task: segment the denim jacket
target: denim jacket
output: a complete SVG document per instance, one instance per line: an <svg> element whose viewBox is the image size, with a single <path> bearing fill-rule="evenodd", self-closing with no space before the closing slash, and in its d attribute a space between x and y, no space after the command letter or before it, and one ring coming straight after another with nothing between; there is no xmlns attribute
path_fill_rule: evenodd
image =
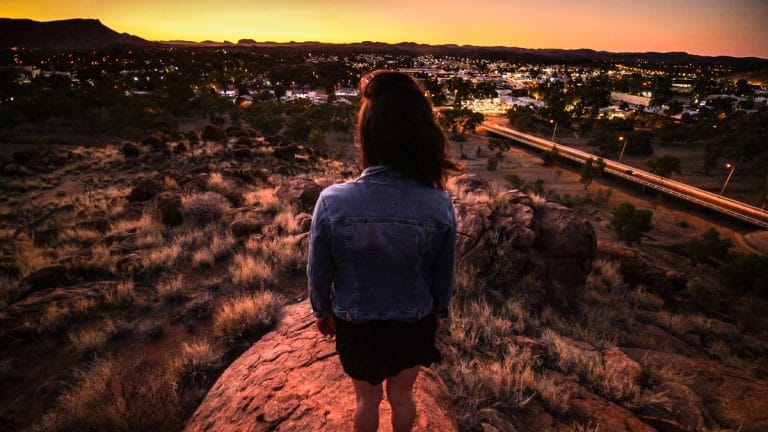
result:
<svg viewBox="0 0 768 432"><path fill-rule="evenodd" d="M390 167L381 165L366 168L358 179L351 182L333 185L322 191L315 206L310 233L308 265L309 294L314 316L321 317L332 312L342 319L354 322L385 319L407 321L419 320L433 312L439 318L447 318L453 283L456 239L456 217L450 196L444 191L426 186Z"/></svg>

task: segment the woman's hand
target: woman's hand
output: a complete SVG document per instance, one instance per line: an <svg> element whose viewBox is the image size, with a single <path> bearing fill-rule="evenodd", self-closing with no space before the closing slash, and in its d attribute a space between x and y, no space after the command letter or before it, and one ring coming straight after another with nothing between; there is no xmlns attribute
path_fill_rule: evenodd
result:
<svg viewBox="0 0 768 432"><path fill-rule="evenodd" d="M331 337L335 336L335 324L334 319L332 314L329 314L323 317L316 317L316 325L319 331L322 335Z"/></svg>

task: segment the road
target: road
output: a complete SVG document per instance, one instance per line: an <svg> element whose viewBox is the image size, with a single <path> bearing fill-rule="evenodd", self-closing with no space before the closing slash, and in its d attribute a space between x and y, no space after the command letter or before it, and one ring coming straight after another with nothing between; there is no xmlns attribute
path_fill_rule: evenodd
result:
<svg viewBox="0 0 768 432"><path fill-rule="evenodd" d="M768 229L768 212L747 204L716 194L627 165L605 159L605 172L611 175L627 181L657 190L661 192L755 225L763 229ZM597 159L599 156L559 144L555 142L520 132L497 123L486 121L482 125L489 132L515 141L543 151L556 150L560 157L574 161L581 164L590 159Z"/></svg>

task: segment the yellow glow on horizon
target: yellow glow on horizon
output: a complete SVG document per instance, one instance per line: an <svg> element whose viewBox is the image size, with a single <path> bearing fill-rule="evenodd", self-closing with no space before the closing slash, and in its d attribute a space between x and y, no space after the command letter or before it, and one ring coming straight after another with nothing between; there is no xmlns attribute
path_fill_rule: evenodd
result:
<svg viewBox="0 0 768 432"><path fill-rule="evenodd" d="M728 5L712 0L682 0L675 2L664 0L649 0L630 5L608 0L593 0L576 3L551 0L477 0L471 3L457 0L428 0L408 3L389 0L295 0L290 2L275 0L232 0L222 4L193 0L146 0L101 2L78 0L67 2L39 0L4 0L2 16L14 18L28 18L44 21L77 17L98 18L107 26L119 32L126 32L150 40L235 41L242 39L283 42L294 41L348 42L375 41L394 43L406 41L433 44L503 45L530 48L585 48L614 51L684 51L705 55L768 56L768 32L758 18L768 10L768 3L757 0L735 0Z"/></svg>

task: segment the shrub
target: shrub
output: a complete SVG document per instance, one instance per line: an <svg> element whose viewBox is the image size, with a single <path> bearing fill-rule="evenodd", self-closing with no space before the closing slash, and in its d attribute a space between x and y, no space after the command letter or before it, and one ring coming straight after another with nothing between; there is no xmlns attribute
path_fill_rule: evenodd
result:
<svg viewBox="0 0 768 432"><path fill-rule="evenodd" d="M729 250L733 245L732 241L728 238L721 238L719 233L715 228L711 228L700 237L689 241L683 245L683 252L688 256L697 261L709 261L713 260L722 261L726 261L731 258Z"/></svg>
<svg viewBox="0 0 768 432"><path fill-rule="evenodd" d="M163 281L159 283L156 288L158 296L163 300L167 302L176 301L184 298L184 278L182 274L178 274L177 276Z"/></svg>
<svg viewBox="0 0 768 432"><path fill-rule="evenodd" d="M752 293L764 299L768 299L768 256L764 255L750 254L736 256L732 262L721 266L718 271L718 276L724 287L730 288L733 295L737 296L741 296L747 293Z"/></svg>
<svg viewBox="0 0 768 432"><path fill-rule="evenodd" d="M215 192L198 193L184 197L183 202L184 220L191 220L198 226L205 226L212 223L221 221L231 208L229 201L220 194Z"/></svg>
<svg viewBox="0 0 768 432"><path fill-rule="evenodd" d="M58 431L84 431L88 430L136 432L140 431L171 432L180 431L184 423L181 417L180 402L174 386L173 376L166 367L153 371L146 362L132 362L125 360L96 360L89 369L78 373L75 384L60 397L57 409L59 426Z"/></svg>
<svg viewBox="0 0 768 432"><path fill-rule="evenodd" d="M136 297L135 287L133 281L124 281L118 283L113 289L105 293L105 300L107 304L118 306L126 306L135 303Z"/></svg>
<svg viewBox="0 0 768 432"><path fill-rule="evenodd" d="M78 353L85 354L100 351L107 343L107 342L121 330L121 326L111 319L105 319L105 320L78 330L75 330L68 333L68 337L73 346Z"/></svg>
<svg viewBox="0 0 768 432"><path fill-rule="evenodd" d="M278 295L268 291L260 291L255 293L242 295L225 301L221 304L214 314L213 323L213 330L216 335L233 339L263 331L275 322L282 301Z"/></svg>
<svg viewBox="0 0 768 432"><path fill-rule="evenodd" d="M172 268L178 259L181 252L181 247L177 244L170 244L172 245L163 246L148 252L146 254L142 259L142 265L145 270L149 272L155 272Z"/></svg>
<svg viewBox="0 0 768 432"><path fill-rule="evenodd" d="M643 235L651 229L651 220L653 213L649 210L637 210L634 205L628 202L622 202L613 209L610 223L614 229L619 239L624 242L630 244L638 243Z"/></svg>
<svg viewBox="0 0 768 432"><path fill-rule="evenodd" d="M234 258L229 270L230 276L234 284L243 288L266 288L274 282L273 267L262 257L255 257L249 254L237 254Z"/></svg>
<svg viewBox="0 0 768 432"><path fill-rule="evenodd" d="M201 388L207 385L213 371L221 367L221 351L208 341L204 340L197 340L190 342L183 342L181 348L181 352L176 359L173 365L176 379L182 388L192 387L195 388Z"/></svg>

